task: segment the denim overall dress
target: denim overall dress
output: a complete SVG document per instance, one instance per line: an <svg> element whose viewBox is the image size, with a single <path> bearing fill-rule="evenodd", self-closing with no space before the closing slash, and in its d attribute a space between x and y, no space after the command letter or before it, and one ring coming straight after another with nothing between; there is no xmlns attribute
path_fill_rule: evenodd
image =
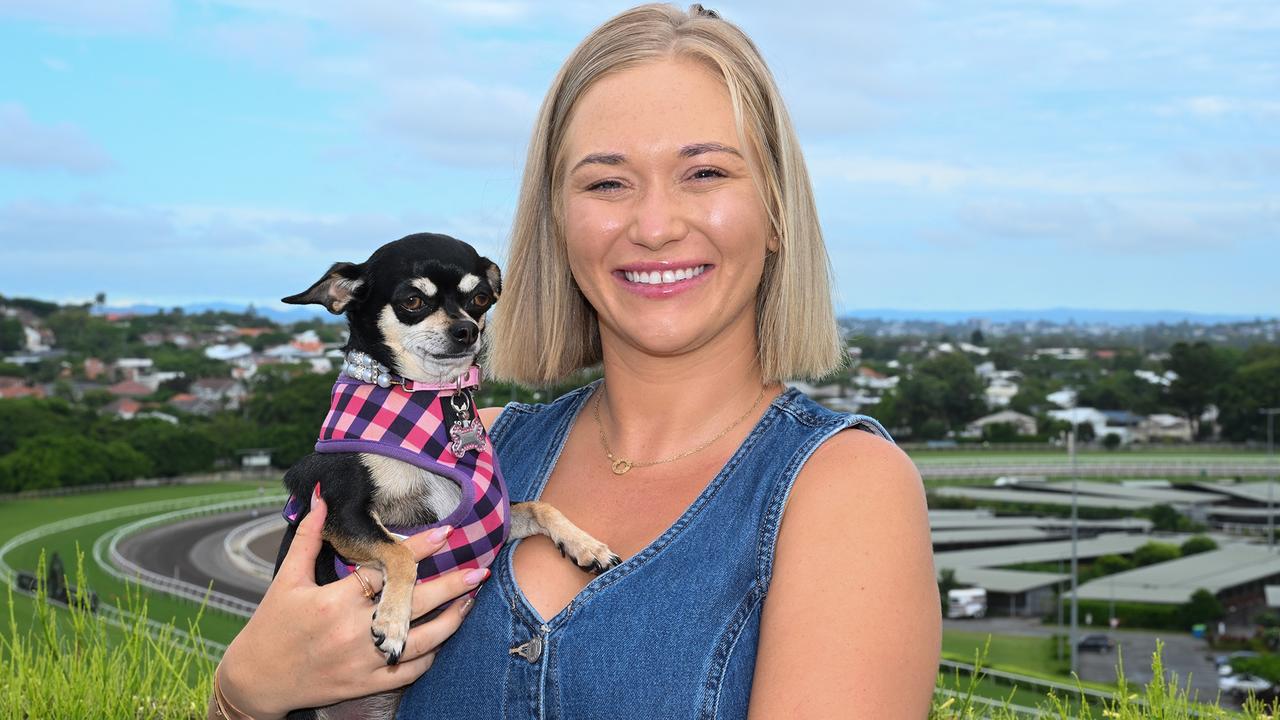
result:
<svg viewBox="0 0 1280 720"><path fill-rule="evenodd" d="M770 584L775 545L788 494L802 466L821 443L844 428L857 428L890 439L883 427L870 417L831 412L792 388L777 397L726 464L671 526L640 552L592 581L556 616L542 619L516 585L512 565L513 542L506 545L491 568L493 573L458 632L441 648L433 665L404 695L398 717L407 720L556 720L745 718L754 670L762 605ZM553 469L572 426L594 389L595 383L545 405L509 404L489 431L514 502L537 499Z"/></svg>

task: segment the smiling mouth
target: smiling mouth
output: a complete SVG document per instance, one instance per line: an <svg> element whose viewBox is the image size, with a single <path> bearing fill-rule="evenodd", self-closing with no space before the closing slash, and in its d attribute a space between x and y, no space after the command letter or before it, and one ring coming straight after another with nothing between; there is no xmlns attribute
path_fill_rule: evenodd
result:
<svg viewBox="0 0 1280 720"><path fill-rule="evenodd" d="M622 271L623 275L628 282L650 285L660 285L671 284L694 278L702 274L709 266L704 264L696 266L674 270L634 271Z"/></svg>

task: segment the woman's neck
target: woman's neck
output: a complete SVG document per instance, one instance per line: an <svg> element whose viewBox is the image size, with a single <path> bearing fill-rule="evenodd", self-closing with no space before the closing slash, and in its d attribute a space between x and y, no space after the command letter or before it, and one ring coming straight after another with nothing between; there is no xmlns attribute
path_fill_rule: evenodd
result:
<svg viewBox="0 0 1280 720"><path fill-rule="evenodd" d="M731 331L687 353L667 356L650 354L602 333L605 392L600 398L600 419L611 447L615 454L637 461L649 461L677 454L713 437L748 411L754 399L760 396L763 380L756 350L754 322L746 330Z"/></svg>

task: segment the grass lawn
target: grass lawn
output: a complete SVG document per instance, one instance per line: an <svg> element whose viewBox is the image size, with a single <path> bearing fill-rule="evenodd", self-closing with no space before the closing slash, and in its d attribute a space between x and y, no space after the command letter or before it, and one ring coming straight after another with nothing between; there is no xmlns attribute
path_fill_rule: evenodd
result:
<svg viewBox="0 0 1280 720"><path fill-rule="evenodd" d="M942 647L944 658L973 664L976 650L980 652L990 637L990 644L983 667L1013 672L1070 683L1069 661L1059 661L1054 658L1051 638L1020 635L994 635L988 633L944 630ZM1098 689L1112 689L1108 686L1098 685Z"/></svg>
<svg viewBox="0 0 1280 720"><path fill-rule="evenodd" d="M278 492L277 479L270 478L260 482L236 482L126 489L60 497L16 500L0 504L0 544L20 533L57 521L110 509L158 501L209 497L209 503L217 502L220 497L233 493L255 492L261 487L271 494ZM105 603L125 607L125 585L96 565L91 554L95 540L115 528L146 516L150 512L142 508L139 513L106 521L78 525L12 549L3 560L15 570L34 571L42 550L49 556L58 552L69 575L75 573L77 547L85 556L84 569L90 586ZM149 618L163 622L172 622L180 629L187 629L199 610L199 605L158 592L143 591ZM242 617L206 609L199 626L202 637L222 643L229 642L245 621ZM31 600L22 595L14 595L15 617L31 617ZM9 604L0 594L0 603Z"/></svg>

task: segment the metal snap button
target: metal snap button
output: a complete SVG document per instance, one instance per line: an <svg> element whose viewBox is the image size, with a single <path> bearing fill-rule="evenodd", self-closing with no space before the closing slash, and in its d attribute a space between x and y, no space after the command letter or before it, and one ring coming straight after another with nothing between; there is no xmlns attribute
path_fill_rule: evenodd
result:
<svg viewBox="0 0 1280 720"><path fill-rule="evenodd" d="M527 642L509 649L509 654L518 656L524 659L530 663L535 663L540 659L543 649L543 641L541 637L534 637Z"/></svg>

